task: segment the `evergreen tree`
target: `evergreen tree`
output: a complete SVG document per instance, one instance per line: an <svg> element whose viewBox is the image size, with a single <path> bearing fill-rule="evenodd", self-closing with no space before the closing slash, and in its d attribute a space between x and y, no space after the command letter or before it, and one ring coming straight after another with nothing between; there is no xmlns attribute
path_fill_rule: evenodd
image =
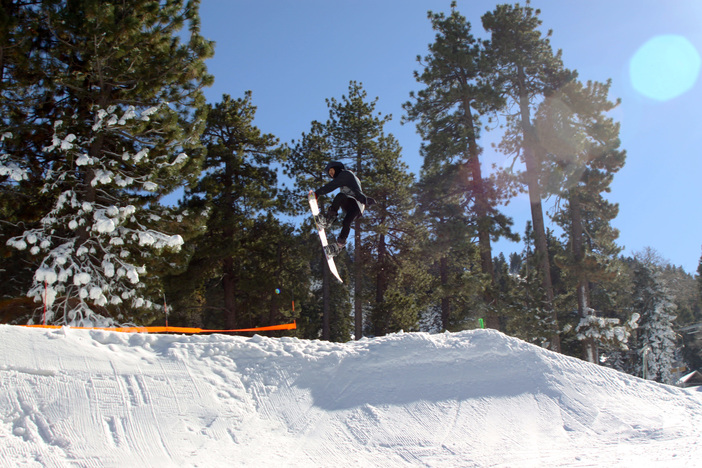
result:
<svg viewBox="0 0 702 468"><path fill-rule="evenodd" d="M425 157L417 187L417 213L415 217L424 230L426 238L420 245L426 270L431 274L430 289L433 302L437 305L442 329L458 330L469 326L466 322L471 315L485 311L483 294L491 279L480 272L480 258L478 249L473 240L476 235L476 226L469 218L463 203L465 193L462 189L463 173L456 164L434 164ZM426 150L423 146L419 151L424 155Z"/></svg>
<svg viewBox="0 0 702 468"><path fill-rule="evenodd" d="M670 291L677 309L676 327L681 327L702 322L702 304L698 287L698 283L693 276L684 271L681 267L666 264L661 273L662 280Z"/></svg>
<svg viewBox="0 0 702 468"><path fill-rule="evenodd" d="M645 378L669 384L673 384L673 375L672 370L675 357L676 345L676 337L673 326L675 307L670 295L661 278L661 261L659 256L649 248L635 255L636 262L633 275L634 301L633 305L634 309L640 316L638 336L638 347L637 351L640 357L639 374Z"/></svg>
<svg viewBox="0 0 702 468"><path fill-rule="evenodd" d="M511 328L518 323L523 323L521 318L526 316L524 306L525 302L520 295L525 289L522 284L521 269L523 262L521 255L517 253L512 253L508 260L502 252L493 261L495 273L496 291L500 299L502 330L507 333L517 334Z"/></svg>
<svg viewBox="0 0 702 468"><path fill-rule="evenodd" d="M377 204L368 216L371 221L367 227L368 236L364 250L372 257L368 263L370 275L374 278L374 286L368 289L376 293L367 300L372 304L369 323L370 332L376 336L401 330L417 330L420 312L424 297L417 283L421 281L413 251L420 234L412 216L414 201L413 195L414 177L408 171L407 165L401 161L401 149L393 135L379 137L375 161L367 176L365 186L368 192L373 194Z"/></svg>
<svg viewBox="0 0 702 468"><path fill-rule="evenodd" d="M27 250L19 251L6 244L7 240L22 234L27 227L40 220L45 207L52 202L48 195L40 192L43 181L43 166L38 156L46 142L50 140L50 132L31 138L28 129L36 130L36 117L32 116L33 97L29 90L36 86L40 72L29 59L34 48L45 47L47 30L39 27L39 19L31 13L35 1L0 1L0 256L3 260L0 272L12 272L0 285L0 297L12 300L24 295L31 286L35 269L32 265L32 256ZM35 307L30 306L21 320L25 323L30 318Z"/></svg>
<svg viewBox="0 0 702 468"><path fill-rule="evenodd" d="M596 343L598 347L599 363L635 375L636 357L636 342L638 323L640 316L633 308L633 272L628 259L621 258L609 259L602 263L607 266L606 272L592 283L589 290L593 309L599 312L608 319L617 319L619 323L613 323L604 333L610 334L616 331L621 340L598 340ZM582 346L580 352L573 352L577 356L582 356ZM593 318L592 322L599 321L602 317Z"/></svg>
<svg viewBox="0 0 702 468"><path fill-rule="evenodd" d="M685 361L688 365L689 369L702 369L702 333L698 333L702 325L702 256L698 265L696 276L685 281L687 288L690 292L689 296L695 296L694 302L691 308L691 313L685 317L679 317L678 323L683 326L681 330L684 342L683 353ZM680 318L682 318L682 322L680 323Z"/></svg>
<svg viewBox="0 0 702 468"><path fill-rule="evenodd" d="M297 336L310 339L321 339L336 342L346 342L351 339L353 332L353 318L351 314L352 306L347 286L330 277L326 260L321 251L320 241L312 222L305 221L302 228L302 235L296 239L304 246L300 257L308 266L304 274L310 280L308 290L300 292L300 300L296 306L299 310L299 317L297 321ZM348 277L346 262L336 262L341 276ZM320 279L328 275L327 282Z"/></svg>
<svg viewBox="0 0 702 468"><path fill-rule="evenodd" d="M702 301L698 285L699 278L695 280L693 276L687 273L680 267L673 266L669 262L665 262L661 269L660 276L661 282L669 293L671 299L675 307L676 318L673 325L676 332L683 338L682 355L689 369L699 369L702 365L702 338L699 333L695 333L702 323Z"/></svg>
<svg viewBox="0 0 702 468"><path fill-rule="evenodd" d="M377 99L367 102L367 94L360 83L351 80L347 95L342 96L340 102L333 98L327 100L329 111L329 119L325 125L329 133L332 152L336 160L347 162L347 167L357 174L361 181L365 181L367 175L375 163L378 152L378 140L384 136L383 127L390 117L374 113ZM354 225L354 262L353 279L354 289L353 293L354 303L354 335L357 340L363 336L363 316L364 266L368 260L363 247L364 218L358 218Z"/></svg>
<svg viewBox="0 0 702 468"><path fill-rule="evenodd" d="M505 96L508 105L514 104L519 112L508 117L512 129L505 134L500 147L506 154L519 154L526 167L524 179L529 195L535 240L536 254L539 261L545 308L551 313L551 350L560 351L560 340L557 314L554 308L554 295L541 197L546 196L541 179L544 155L533 120L533 108L540 98L559 88L570 79L571 74L563 68L560 51L554 55L548 38L550 32L544 37L538 29L541 25L540 11L532 9L527 1L527 6L499 4L494 11L482 16L483 26L491 35L488 53L496 67L496 79L491 82Z"/></svg>
<svg viewBox="0 0 702 468"><path fill-rule="evenodd" d="M539 271L541 264L535 250L535 236L531 222L527 221L523 238L525 242L525 246L521 255L516 254L511 258L510 269L515 279L514 288L509 296L507 294L506 309L509 314L507 322L507 332L539 346L548 346L551 341L552 323L552 312L544 307L542 283ZM552 260L558 253L564 250L563 246L549 229L547 233L547 240L549 259ZM558 267L554 267L551 271L551 276L554 280L553 285L558 289L561 285Z"/></svg>
<svg viewBox="0 0 702 468"><path fill-rule="evenodd" d="M293 199L300 201L291 206L291 214L304 214L307 219L301 230L311 239L310 254L305 258L311 258L312 278L322 278L321 285L313 282L316 294L307 304L312 313L318 309L322 324L311 316L308 334L315 338L320 335L313 331L317 326L321 331L321 338L325 340L340 341L347 341L351 333L348 310L348 292L345 284L341 286L328 269L326 258L320 245L316 228L309 215L309 206L307 200L307 193L323 185L327 179L322 169L333 157L332 146L327 126L313 120L309 133L303 133L299 141L294 142L284 163L285 173L295 181L295 195ZM336 262L342 276L345 269L345 262L338 256ZM323 197L319 201L321 212L326 211L325 200Z"/></svg>
<svg viewBox="0 0 702 468"><path fill-rule="evenodd" d="M452 12L448 17L442 13L427 13L433 28L437 32L435 42L429 45L429 54L425 57L418 57L418 62L424 65L422 73L415 72L415 79L427 87L416 94L411 93L414 102L406 102L407 120L416 121L419 133L425 141L422 153L425 159L425 176L445 177L455 171L459 176L453 197L438 197L434 202L452 204L465 213L465 221L472 224L470 230L477 233L481 272L489 281L489 286L484 289L484 303L488 310L488 327L499 328L496 311L493 306L496 285L492 260L491 239L504 235L514 238L509 229L511 222L495 208L501 196L492 179L483 178L479 156L482 151L477 142L479 137L480 116L503 106L503 100L486 79L492 70L483 50L483 44L474 38L470 31L471 25L456 9L456 2L451 3Z"/></svg>
<svg viewBox="0 0 702 468"><path fill-rule="evenodd" d="M91 309L106 306L123 311L153 305L149 298L136 291L148 281L145 265L156 262L163 247L180 247L183 238L154 229L172 213L158 204L158 200L199 172L199 161L193 157L204 120L202 87L212 82L203 61L212 55L212 44L199 35L198 2L170 0L164 3L141 0L122 2L52 0L28 7L26 17L36 35L22 72L34 76L31 86L24 83L17 114L10 115L2 166L22 175L41 170L41 192L49 199L39 221L8 242L17 249L27 249L36 260L35 282L27 294L40 301L44 298L54 313L50 318L53 323L89 324L101 319ZM190 36L182 43L182 29L187 26ZM33 152L29 159L21 149L30 145Z"/></svg>
<svg viewBox="0 0 702 468"><path fill-rule="evenodd" d="M599 283L602 288L615 273L613 263L621 250L614 242L619 232L611 227L610 222L618 213L618 206L606 200L602 194L609 192L613 176L624 164L625 152L619 149L619 125L605 115L617 105L607 99L610 83L588 82L587 87L576 81L572 81L546 97L540 106L535 122L540 141L546 155L544 166L548 193L558 193L562 201L561 209L555 212L554 219L564 230L569 249L558 260L559 266L571 274L575 285L578 314L582 318L578 328L583 339L583 359L598 363L597 338L603 323L614 324L616 321L603 321L594 317L596 313L590 291L594 283Z"/></svg>
<svg viewBox="0 0 702 468"><path fill-rule="evenodd" d="M285 269L290 268L289 259L300 258L292 252L297 248L289 240L293 235L291 227L281 224L273 215L283 209L277 194L277 174L272 166L282 157L282 152L276 148L278 141L273 135L263 134L253 123L256 109L251 102L251 93L247 92L243 98L235 99L225 94L221 102L209 107L207 123L202 139L207 151L203 168L204 174L197 183L187 190L184 204L187 209L196 213L207 212L208 217L206 230L201 237L193 240L195 247L187 272L180 276L184 281L192 281L189 290L205 289L205 310L218 310L222 313L209 314L208 323L228 329L271 324L276 315L276 289L291 289L291 284L285 279ZM262 304L271 304L272 314L266 314Z"/></svg>
<svg viewBox="0 0 702 468"><path fill-rule="evenodd" d="M424 244L424 257L433 277L431 288L433 292L433 300L439 304L441 329L448 329L451 317L456 315L456 294L460 287L457 283L465 269L465 265L469 263L466 259L472 246L471 239L473 232L461 206L462 193L460 189L461 184L457 183L457 171L455 165L445 165L433 164L426 156L426 150L423 144L419 152L424 158L417 187L417 209L429 237ZM480 281L480 288L484 287L483 281Z"/></svg>

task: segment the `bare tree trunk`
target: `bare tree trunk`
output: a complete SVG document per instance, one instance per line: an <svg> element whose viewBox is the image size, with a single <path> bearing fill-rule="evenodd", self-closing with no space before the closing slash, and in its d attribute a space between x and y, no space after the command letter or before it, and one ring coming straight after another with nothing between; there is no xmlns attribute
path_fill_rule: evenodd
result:
<svg viewBox="0 0 702 468"><path fill-rule="evenodd" d="M233 329L237 328L236 294L237 284L236 276L234 270L234 259L231 257L226 257L223 262L223 273L222 282L224 298L225 316L225 325L226 329Z"/></svg>
<svg viewBox="0 0 702 468"><path fill-rule="evenodd" d="M355 326L355 339L360 340L363 335L363 319L362 296L363 270L363 259L361 243L361 234L360 219L355 220L354 237L354 249L355 253L354 266L355 273L354 290L354 304Z"/></svg>
<svg viewBox="0 0 702 468"><path fill-rule="evenodd" d="M381 313L385 313L383 306L385 293L388 287L387 274L385 266L387 251L384 235L380 235L378 243L378 264L379 268L376 278L376 307L381 309ZM381 317L376 316L373 321L374 333L377 336L387 333L388 317L383 316Z"/></svg>
<svg viewBox="0 0 702 468"><path fill-rule="evenodd" d="M474 208L477 216L478 240L479 251L481 260L481 273L489 275L490 284L483 293L483 299L488 308L486 324L488 328L499 329L499 319L492 305L494 300L493 293L496 281L492 259L490 232L491 221L488 216L489 208L489 202L482 175L477 142L475 136L475 129L469 100L465 98L463 103L465 115L466 124L471 130L468 142L468 163L471 175L475 202Z"/></svg>
<svg viewBox="0 0 702 468"><path fill-rule="evenodd" d="M552 320L551 350L560 352L560 337L558 331L558 321L557 314L554 308L554 295L550 270L550 264L541 197L542 197L541 188L539 182L540 162L541 158L537 157L538 141L535 130L530 121L529 96L523 93L520 97L520 108L521 120L524 142L524 159L526 167L526 176L535 240L535 249L541 272L543 289L546 296L546 309L551 312ZM525 82L523 70L519 69L520 81Z"/></svg>
<svg viewBox="0 0 702 468"><path fill-rule="evenodd" d="M225 312L225 328L230 329L237 328L238 320L236 307L237 283L237 276L235 271L234 258L228 255L223 261L223 273L222 282L224 298ZM225 166L225 172L222 187L224 206L232 207L233 203L233 187L234 169L228 161ZM225 227L223 231L223 240L226 242L232 242L234 237L233 222L233 214L230 207L224 214Z"/></svg>
<svg viewBox="0 0 702 468"><path fill-rule="evenodd" d="M322 261L323 279L323 322L322 339L329 341L331 338L330 317L331 313L330 308L330 273L326 263L326 256L324 261Z"/></svg>
<svg viewBox="0 0 702 468"><path fill-rule="evenodd" d="M273 292L271 299L269 313L269 324L273 324L278 322L279 313L280 309L280 301L279 294ZM281 285L282 254L281 242L279 242L276 249L276 262L277 266L276 271L276 284Z"/></svg>
<svg viewBox="0 0 702 468"><path fill-rule="evenodd" d="M441 299L441 316L442 326L445 331L448 327L450 315L450 300L447 294L447 290L446 286L448 282L448 272L447 257L443 256L440 260L440 277L442 289L444 291L444 295Z"/></svg>
<svg viewBox="0 0 702 468"><path fill-rule="evenodd" d="M354 225L354 249L355 253L354 266L354 273L355 277L354 286L354 305L355 327L355 340L360 340L363 335L363 310L362 303L363 269L364 260L363 256L363 252L361 244L362 237L361 228L361 219L357 218ZM356 174L360 176L362 169L362 154L359 147L356 157Z"/></svg>

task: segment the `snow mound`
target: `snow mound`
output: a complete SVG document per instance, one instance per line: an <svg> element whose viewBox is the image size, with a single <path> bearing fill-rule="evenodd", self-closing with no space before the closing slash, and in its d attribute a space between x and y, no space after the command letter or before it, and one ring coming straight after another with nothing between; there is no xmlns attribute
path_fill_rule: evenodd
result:
<svg viewBox="0 0 702 468"><path fill-rule="evenodd" d="M0 466L441 466L692 466L702 458L702 393L653 383L541 349L495 331L480 330L449 334L407 333L343 344L287 338L126 334L66 329L46 331L0 325Z"/></svg>

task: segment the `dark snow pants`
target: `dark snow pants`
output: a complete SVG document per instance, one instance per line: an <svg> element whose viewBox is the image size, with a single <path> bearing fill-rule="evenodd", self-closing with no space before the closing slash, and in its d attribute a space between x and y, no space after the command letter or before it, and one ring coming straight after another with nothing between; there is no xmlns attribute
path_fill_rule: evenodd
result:
<svg viewBox="0 0 702 468"><path fill-rule="evenodd" d="M333 219L335 219L340 208L345 212L345 216L342 222L342 228L337 240L338 243L345 244L350 232L351 223L362 214L357 201L353 198L349 197L342 193L338 193L334 199L328 211L328 216Z"/></svg>

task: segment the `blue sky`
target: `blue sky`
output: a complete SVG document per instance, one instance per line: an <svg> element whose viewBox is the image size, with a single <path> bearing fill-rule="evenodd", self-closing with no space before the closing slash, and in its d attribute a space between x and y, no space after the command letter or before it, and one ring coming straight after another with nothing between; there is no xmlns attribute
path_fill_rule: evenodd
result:
<svg viewBox="0 0 702 468"><path fill-rule="evenodd" d="M578 71L581 80L612 81L610 99L621 98L622 104L610 114L621 124L621 147L627 151L627 165L615 176L609 200L618 203L621 211L612 224L621 231L619 242L627 255L651 246L666 260L694 274L702 252L702 118L700 112L702 81L699 77L702 42L702 3L698 0L568 0L532 0L532 6L541 10L544 31L551 29L554 49L562 49L565 66ZM218 102L225 93L237 98L250 89L257 109L255 124L287 144L309 130L312 120L325 121L329 113L324 99L345 95L350 80L361 81L370 98L378 97L377 110L394 118L384 129L395 136L403 148L403 158L416 175L422 163L419 153L420 141L413 124L401 125L402 105L419 86L412 73L420 68L415 56L425 54L434 37L426 10L450 12L450 0L201 0L202 35L216 42L215 58L208 60L208 69L215 77L215 85L205 91L209 102ZM501 2L482 0L458 0L458 10L472 23L475 36L486 37L479 18ZM514 219L516 231L522 233L530 212L526 195L514 199L503 211ZM501 136L493 132L481 140L486 163L508 164L508 158L490 148L490 142ZM495 248L506 253L522 250L523 246L502 240ZM554 200L547 200L544 208L553 210Z"/></svg>

